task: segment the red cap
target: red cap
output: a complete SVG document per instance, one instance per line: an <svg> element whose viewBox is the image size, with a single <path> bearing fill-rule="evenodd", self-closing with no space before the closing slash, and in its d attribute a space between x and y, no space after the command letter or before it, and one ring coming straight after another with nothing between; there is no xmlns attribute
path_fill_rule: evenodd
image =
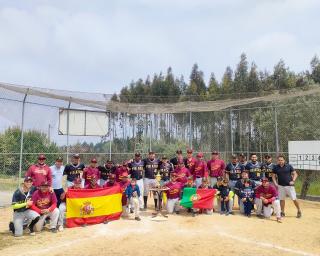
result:
<svg viewBox="0 0 320 256"><path fill-rule="evenodd" d="M172 173L171 176L172 177L177 177L177 174L176 173Z"/></svg>
<svg viewBox="0 0 320 256"><path fill-rule="evenodd" d="M204 156L202 152L199 152L197 155L198 158L202 158Z"/></svg>
<svg viewBox="0 0 320 256"><path fill-rule="evenodd" d="M97 163L97 159L96 158L92 158L91 161L91 163Z"/></svg>
<svg viewBox="0 0 320 256"><path fill-rule="evenodd" d="M269 182L268 178L265 177L260 180L263 182Z"/></svg>
<svg viewBox="0 0 320 256"><path fill-rule="evenodd" d="M193 150L191 149L187 149L187 153L193 153Z"/></svg>
<svg viewBox="0 0 320 256"><path fill-rule="evenodd" d="M213 150L212 155L219 155L219 152L218 151L214 151Z"/></svg>
<svg viewBox="0 0 320 256"><path fill-rule="evenodd" d="M128 165L128 161L126 160L124 160L122 164L123 166L127 166Z"/></svg>
<svg viewBox="0 0 320 256"><path fill-rule="evenodd" d="M46 160L46 156L43 154L41 154L38 156L38 160Z"/></svg>
<svg viewBox="0 0 320 256"><path fill-rule="evenodd" d="M122 175L122 178L126 177L127 178L128 177L128 173L126 172L125 171Z"/></svg>

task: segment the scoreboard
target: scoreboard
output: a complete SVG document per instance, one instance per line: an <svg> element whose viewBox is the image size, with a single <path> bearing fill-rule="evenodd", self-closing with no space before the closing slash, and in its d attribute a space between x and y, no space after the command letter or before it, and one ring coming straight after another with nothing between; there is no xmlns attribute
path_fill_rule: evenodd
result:
<svg viewBox="0 0 320 256"><path fill-rule="evenodd" d="M306 170L320 170L320 141L289 141L288 144L289 158L289 162L295 169Z"/></svg>

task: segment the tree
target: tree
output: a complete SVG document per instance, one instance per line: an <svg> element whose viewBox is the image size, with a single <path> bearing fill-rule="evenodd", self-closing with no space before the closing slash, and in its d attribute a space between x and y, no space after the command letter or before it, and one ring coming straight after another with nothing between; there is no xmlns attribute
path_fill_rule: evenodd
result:
<svg viewBox="0 0 320 256"><path fill-rule="evenodd" d="M253 62L251 65L251 66L248 78L246 85L246 91L249 92L258 92L260 89L260 82L258 73L256 64Z"/></svg>
<svg viewBox="0 0 320 256"><path fill-rule="evenodd" d="M280 61L275 65L273 75L273 82L275 86L275 88L279 90L282 89L287 89L291 87L292 85L291 81L289 79L289 75L291 76L290 79L292 79L292 74L289 74L289 70L288 69L285 65L284 61L281 58Z"/></svg>
<svg viewBox="0 0 320 256"><path fill-rule="evenodd" d="M224 74L222 78L222 83L221 88L223 93L226 94L231 93L232 89L233 81L233 73L232 69L228 66L226 69Z"/></svg>
<svg viewBox="0 0 320 256"><path fill-rule="evenodd" d="M202 71L200 71L197 64L194 64L190 75L190 82L186 90L186 94L192 96L196 96L191 98L195 100L200 100L205 98L206 93L207 89L204 80L204 75Z"/></svg>
<svg viewBox="0 0 320 256"><path fill-rule="evenodd" d="M248 77L248 64L247 57L245 53L242 53L240 57L240 62L239 62L235 71L235 74L233 86L233 90L236 92L242 92L246 90L247 88L246 83L247 85Z"/></svg>
<svg viewBox="0 0 320 256"><path fill-rule="evenodd" d="M211 73L211 74L208 87L208 98L211 99L209 100L218 99L219 95L219 89L220 91L219 84L216 79L214 73Z"/></svg>
<svg viewBox="0 0 320 256"><path fill-rule="evenodd" d="M311 76L315 83L320 83L320 61L317 55L315 55L312 59L310 64L311 66Z"/></svg>

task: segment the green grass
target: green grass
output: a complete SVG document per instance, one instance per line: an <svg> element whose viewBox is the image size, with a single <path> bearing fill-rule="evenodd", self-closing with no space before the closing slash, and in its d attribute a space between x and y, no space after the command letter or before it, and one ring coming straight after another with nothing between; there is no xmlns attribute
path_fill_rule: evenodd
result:
<svg viewBox="0 0 320 256"><path fill-rule="evenodd" d="M307 194L313 196L320 196L320 180L314 180L310 185L310 187ZM301 179L297 179L295 183L295 186L297 194L300 194L303 182Z"/></svg>

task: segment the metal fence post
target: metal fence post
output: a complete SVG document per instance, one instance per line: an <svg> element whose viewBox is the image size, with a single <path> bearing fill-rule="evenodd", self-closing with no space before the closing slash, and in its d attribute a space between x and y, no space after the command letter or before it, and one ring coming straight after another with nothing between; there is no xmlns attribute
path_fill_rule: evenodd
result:
<svg viewBox="0 0 320 256"><path fill-rule="evenodd" d="M274 110L275 126L275 138L276 152L277 157L279 154L279 140L278 127L277 112L276 106L274 106Z"/></svg>
<svg viewBox="0 0 320 256"><path fill-rule="evenodd" d="M23 151L24 139L24 120L25 108L25 104L29 89L27 89L27 91L24 97L23 101L22 110L21 126L21 130L20 147L20 153L19 166L19 170L18 187L21 182L22 168Z"/></svg>
<svg viewBox="0 0 320 256"><path fill-rule="evenodd" d="M232 119L232 110L230 107L230 131L231 145L231 152L232 156L234 152L233 141L233 134Z"/></svg>
<svg viewBox="0 0 320 256"><path fill-rule="evenodd" d="M71 104L71 101L69 101L67 113L67 141L66 158L67 163L69 163L69 112Z"/></svg>
<svg viewBox="0 0 320 256"><path fill-rule="evenodd" d="M192 136L193 138L192 129L192 113L190 110L189 115L189 132L190 130L189 137L189 146L191 150L192 148Z"/></svg>

